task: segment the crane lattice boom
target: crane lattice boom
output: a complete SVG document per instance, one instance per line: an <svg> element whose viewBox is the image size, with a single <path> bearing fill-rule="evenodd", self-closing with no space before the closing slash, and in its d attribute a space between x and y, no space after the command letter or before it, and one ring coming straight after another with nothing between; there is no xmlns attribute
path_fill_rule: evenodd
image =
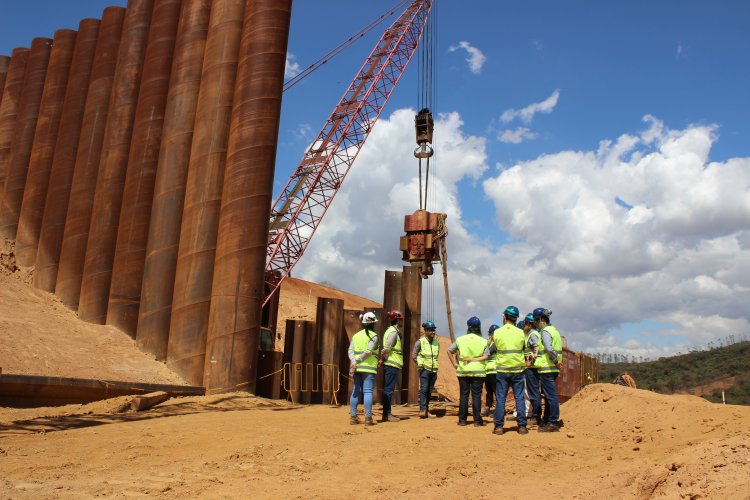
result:
<svg viewBox="0 0 750 500"><path fill-rule="evenodd" d="M314 233L398 82L417 48L432 6L432 0L414 0L404 12L384 33L326 122L274 204L271 211L266 266L266 289L265 304L301 257Z"/></svg>

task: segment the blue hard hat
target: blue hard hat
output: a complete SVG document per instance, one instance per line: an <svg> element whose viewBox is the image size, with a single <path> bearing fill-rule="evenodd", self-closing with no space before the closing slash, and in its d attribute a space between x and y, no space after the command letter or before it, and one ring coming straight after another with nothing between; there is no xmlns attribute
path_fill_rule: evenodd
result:
<svg viewBox="0 0 750 500"><path fill-rule="evenodd" d="M524 321L526 323L533 323L534 319L533 315L530 313L525 316Z"/></svg>
<svg viewBox="0 0 750 500"><path fill-rule="evenodd" d="M475 316L473 316L467 320L467 327L470 329L477 330L481 330L481 322L479 318Z"/></svg>
<svg viewBox="0 0 750 500"><path fill-rule="evenodd" d="M519 316L519 311L517 307L513 306L509 306L504 310L504 315L508 316L510 318L518 318Z"/></svg>
<svg viewBox="0 0 750 500"><path fill-rule="evenodd" d="M522 329L524 327L525 323L525 321L523 320L519 321L518 322L516 325L517 328Z"/></svg>
<svg viewBox="0 0 750 500"><path fill-rule="evenodd" d="M432 331L436 330L436 325L431 321L427 321L423 323L422 326L425 330L432 330Z"/></svg>
<svg viewBox="0 0 750 500"><path fill-rule="evenodd" d="M548 317L552 314L552 311L548 309L541 307L534 309L533 314L532 312L533 320L537 320L543 316Z"/></svg>
<svg viewBox="0 0 750 500"><path fill-rule="evenodd" d="M499 326L495 324L494 324L490 326L488 331L491 335L495 330L499 328Z"/></svg>

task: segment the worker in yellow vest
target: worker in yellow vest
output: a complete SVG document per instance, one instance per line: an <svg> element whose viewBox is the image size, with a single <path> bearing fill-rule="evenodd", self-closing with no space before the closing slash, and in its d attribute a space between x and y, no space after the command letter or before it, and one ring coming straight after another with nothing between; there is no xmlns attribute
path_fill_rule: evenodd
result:
<svg viewBox="0 0 750 500"><path fill-rule="evenodd" d="M524 371L524 377L531 408L527 418L535 421L538 426L542 426L540 382L536 364L539 348L539 332L535 329L534 324L533 316L530 312L524 318L522 326L525 338L524 355L526 368Z"/></svg>
<svg viewBox="0 0 750 500"><path fill-rule="evenodd" d="M357 416L357 410L360 394L364 394L365 420L365 425L375 425L372 415L372 403L379 356L379 339L377 333L371 327L377 322L377 318L373 312L367 312L359 316L363 329L354 334L349 347L348 354L351 364L350 374L353 370L353 389L350 400L350 425L359 424L360 420Z"/></svg>
<svg viewBox="0 0 750 500"><path fill-rule="evenodd" d="M483 418L491 415L496 390L496 354L494 353L486 360L485 392L485 407L482 413ZM500 327L494 324L489 327L488 331L487 346L493 343L493 332Z"/></svg>
<svg viewBox="0 0 750 500"><path fill-rule="evenodd" d="M539 426L539 432L558 432L560 427L560 409L556 386L556 382L562 366L563 356L562 338L558 330L550 322L551 310L540 307L533 311L534 326L540 332L541 342L535 364L539 377L544 398L544 412L542 418L544 424Z"/></svg>
<svg viewBox="0 0 750 500"><path fill-rule="evenodd" d="M392 402L392 398L403 364L403 356L402 339L400 329L403 322L403 315L400 311L392 310L387 313L390 325L384 334L384 341L380 359L378 366L384 366L384 382L382 396L382 422L397 422L401 419L391 414Z"/></svg>
<svg viewBox="0 0 750 500"><path fill-rule="evenodd" d="M486 342L481 335L481 321L475 316L467 320L467 333L458 338L448 349L449 353L455 356L457 364L456 372L459 382L460 395L459 406L459 416L458 425L463 426L468 425L468 406L469 394L471 392L473 421L475 426L484 426L481 414L481 395L485 377L486 358L481 358L486 348Z"/></svg>
<svg viewBox="0 0 750 500"><path fill-rule="evenodd" d="M419 375L420 385L419 394L420 414L420 418L428 418L429 404L430 399L437 377L438 366L439 344L436 338L436 325L431 321L427 321L422 324L423 334L415 343L412 353L412 359L416 363Z"/></svg>

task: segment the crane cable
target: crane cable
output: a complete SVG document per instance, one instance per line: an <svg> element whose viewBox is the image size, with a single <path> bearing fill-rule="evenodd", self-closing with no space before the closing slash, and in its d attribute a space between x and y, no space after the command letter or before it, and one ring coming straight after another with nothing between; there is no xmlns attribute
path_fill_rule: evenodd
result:
<svg viewBox="0 0 750 500"><path fill-rule="evenodd" d="M325 64L355 42L360 39L384 21L388 17L393 15L402 9L407 4L413 0L401 0L396 5L361 29L356 33L326 54L318 60L284 83L282 92L285 92Z"/></svg>

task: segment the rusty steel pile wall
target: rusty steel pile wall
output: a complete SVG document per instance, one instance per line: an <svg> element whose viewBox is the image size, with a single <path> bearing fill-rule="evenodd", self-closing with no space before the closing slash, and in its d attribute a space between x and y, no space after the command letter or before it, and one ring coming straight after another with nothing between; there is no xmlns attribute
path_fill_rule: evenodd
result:
<svg viewBox="0 0 750 500"><path fill-rule="evenodd" d="M59 29L52 39L35 37L28 48L15 48L10 56L0 54L0 237L16 240L17 259L22 266L35 266L33 285L54 294L87 321L114 325L132 336L141 348L167 363L192 383L203 384L212 392L243 390L255 392L267 238L291 4L291 0L129 0L127 7L107 7L100 20L82 19L77 30ZM279 365L281 356L260 356L263 367Z"/></svg>

